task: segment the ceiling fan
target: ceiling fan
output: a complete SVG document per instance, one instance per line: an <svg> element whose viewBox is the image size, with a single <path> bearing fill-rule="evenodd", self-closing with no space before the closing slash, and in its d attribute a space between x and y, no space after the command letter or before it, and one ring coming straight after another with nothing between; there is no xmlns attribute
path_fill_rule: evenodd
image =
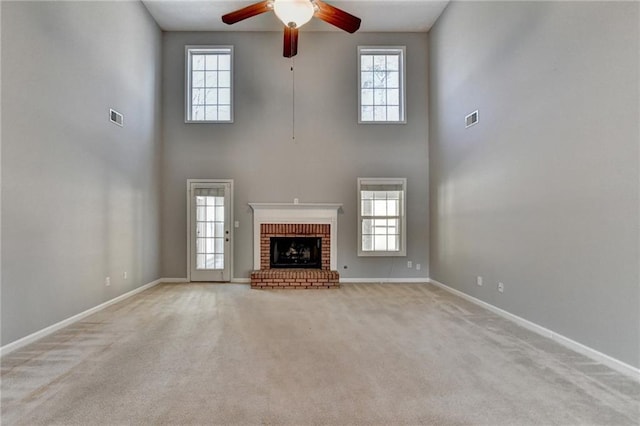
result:
<svg viewBox="0 0 640 426"><path fill-rule="evenodd" d="M276 15L284 24L284 43L283 56L290 58L297 54L298 34L298 29L313 17L315 17L350 33L356 32L360 28L361 19L354 16L321 0L266 0L248 6L222 16L222 21L230 25L257 15L270 11L274 11Z"/></svg>

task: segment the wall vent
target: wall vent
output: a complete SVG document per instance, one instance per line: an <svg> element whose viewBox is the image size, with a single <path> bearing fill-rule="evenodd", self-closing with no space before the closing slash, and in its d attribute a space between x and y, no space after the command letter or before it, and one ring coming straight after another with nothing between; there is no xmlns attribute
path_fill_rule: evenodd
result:
<svg viewBox="0 0 640 426"><path fill-rule="evenodd" d="M110 109L110 121L115 124L119 126L123 127L123 115L120 113L112 109Z"/></svg>
<svg viewBox="0 0 640 426"><path fill-rule="evenodd" d="M478 109L465 117L465 128L467 128L476 124L477 124L479 116L478 111Z"/></svg>

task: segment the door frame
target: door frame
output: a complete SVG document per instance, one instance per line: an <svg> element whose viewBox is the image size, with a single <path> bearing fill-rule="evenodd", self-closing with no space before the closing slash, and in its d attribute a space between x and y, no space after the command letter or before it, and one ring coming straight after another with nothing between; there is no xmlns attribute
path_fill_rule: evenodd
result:
<svg viewBox="0 0 640 426"><path fill-rule="evenodd" d="M229 221L228 225L230 242L229 240L229 282L233 281L234 273L233 261L234 257L234 231L235 227L234 212L234 179L187 179L186 189L187 209L187 281L191 283L191 262L192 242L193 242L191 233L192 217L192 208L191 185L195 183L212 184L229 184L230 189L229 200L229 217Z"/></svg>

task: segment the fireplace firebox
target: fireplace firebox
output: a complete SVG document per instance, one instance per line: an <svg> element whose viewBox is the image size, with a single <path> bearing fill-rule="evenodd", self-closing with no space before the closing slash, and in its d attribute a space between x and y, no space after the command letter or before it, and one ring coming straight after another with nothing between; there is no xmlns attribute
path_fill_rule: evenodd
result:
<svg viewBox="0 0 640 426"><path fill-rule="evenodd" d="M316 237L270 237L270 265L271 269L280 268L322 269L322 238Z"/></svg>

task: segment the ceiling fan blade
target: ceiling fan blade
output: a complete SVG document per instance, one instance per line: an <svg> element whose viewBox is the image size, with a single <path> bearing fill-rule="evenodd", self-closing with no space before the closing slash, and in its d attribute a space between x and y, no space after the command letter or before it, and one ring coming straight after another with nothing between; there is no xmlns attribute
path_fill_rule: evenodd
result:
<svg viewBox="0 0 640 426"><path fill-rule="evenodd" d="M298 29L287 26L285 26L284 31L284 43L283 56L289 58L293 57L297 54L298 36Z"/></svg>
<svg viewBox="0 0 640 426"><path fill-rule="evenodd" d="M249 18L269 11L273 10L272 4L272 0L268 0L250 5L246 7L224 15L222 17L223 22L230 25Z"/></svg>
<svg viewBox="0 0 640 426"><path fill-rule="evenodd" d="M350 14L340 9L330 5L320 0L315 0L314 2L317 7L317 11L315 12L314 16L349 33L355 33L359 28L361 23L361 19Z"/></svg>

